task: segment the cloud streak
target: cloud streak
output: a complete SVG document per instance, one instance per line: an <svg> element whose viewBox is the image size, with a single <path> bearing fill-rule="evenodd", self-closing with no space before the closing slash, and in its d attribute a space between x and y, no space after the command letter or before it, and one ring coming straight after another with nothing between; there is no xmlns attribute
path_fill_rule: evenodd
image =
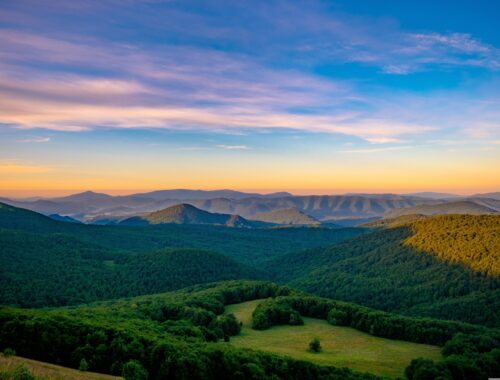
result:
<svg viewBox="0 0 500 380"><path fill-rule="evenodd" d="M215 145L219 148L227 150L246 150L250 149L248 146L244 145Z"/></svg>
<svg viewBox="0 0 500 380"><path fill-rule="evenodd" d="M52 140L48 137L34 136L36 137L32 137L24 139L18 140L18 142L27 143L46 143L51 141Z"/></svg>
<svg viewBox="0 0 500 380"><path fill-rule="evenodd" d="M102 128L161 128L235 132L246 128L259 129L280 128L347 135L376 144L398 143L434 133L446 133L452 130L478 138L492 134L490 125L500 120L495 112L474 102L464 108L464 99L444 101L448 94L417 96L406 93L368 93L355 81L342 80L315 74L311 69L316 62L329 63L354 62L378 68L386 74L399 75L428 70L437 65L479 67L494 71L499 70L500 54L496 47L486 44L469 34L403 31L394 24L326 12L320 2L304 8L303 4L265 3L250 7L251 17L229 24L225 18L191 12L172 4L157 5L139 3L152 34L179 36L179 43L129 40L125 42L113 36L113 30L99 30L99 22L88 36L78 32L78 23L65 34L43 22L11 10L10 17L22 27L3 28L0 33L0 122L26 129L42 128L60 131L79 132ZM93 9L107 9L113 2L90 2L83 8L61 7L68 17L87 17ZM280 9L280 20L268 18L269 9ZM239 48L226 50L212 47L214 41ZM129 22L127 12L117 15L117 24ZM475 117L479 111L488 119L488 123L478 123ZM224 12L227 6L216 2L211 5L219 12ZM24 24L37 26L42 32L28 32ZM294 62L293 67L284 65L282 56ZM449 115L456 111L456 103L462 108L456 118ZM440 118L435 111L438 102L441 107ZM197 31L196 35L185 26Z"/></svg>

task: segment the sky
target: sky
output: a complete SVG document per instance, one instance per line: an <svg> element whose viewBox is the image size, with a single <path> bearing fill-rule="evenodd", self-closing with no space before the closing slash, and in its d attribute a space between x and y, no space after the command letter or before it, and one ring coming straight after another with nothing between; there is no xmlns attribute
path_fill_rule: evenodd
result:
<svg viewBox="0 0 500 380"><path fill-rule="evenodd" d="M0 196L58 195L90 190L119 194L170 188L216 189L221 188L267 192L286 190L297 194L334 194L346 192L395 192L438 191L465 194L500 191L500 1L381 1L271 1L109 0L72 1L0 0Z"/></svg>

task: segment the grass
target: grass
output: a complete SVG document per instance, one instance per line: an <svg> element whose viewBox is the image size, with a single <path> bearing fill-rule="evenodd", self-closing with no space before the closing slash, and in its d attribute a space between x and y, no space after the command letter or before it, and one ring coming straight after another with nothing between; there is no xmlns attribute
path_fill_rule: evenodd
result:
<svg viewBox="0 0 500 380"><path fill-rule="evenodd" d="M261 331L251 329L252 313L257 305L261 300L226 306L226 313L232 313L244 324L240 336L231 337L231 344L237 347L256 349L288 356L322 365L333 365L339 367L346 367L356 370L391 377L402 377L406 367L412 359L419 357L427 358L437 361L442 359L439 347L435 346L375 337L365 333L349 327L332 326L324 320L309 318L304 318L304 326L274 326L270 329ZM322 351L318 353L308 352L309 343L315 336L321 340Z"/></svg>
<svg viewBox="0 0 500 380"><path fill-rule="evenodd" d="M67 379L82 380L117 380L123 378L90 372L81 372L77 370L65 367L15 356L6 357L0 354L0 374L14 371L18 366L23 366L38 380L63 380Z"/></svg>

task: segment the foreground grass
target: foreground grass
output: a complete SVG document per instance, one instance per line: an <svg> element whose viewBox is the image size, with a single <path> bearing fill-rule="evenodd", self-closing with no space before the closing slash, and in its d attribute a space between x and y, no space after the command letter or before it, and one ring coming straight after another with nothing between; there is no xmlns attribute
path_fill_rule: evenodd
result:
<svg viewBox="0 0 500 380"><path fill-rule="evenodd" d="M3 373L12 373L18 366L23 366L38 380L64 380L68 379L83 380L117 380L122 378L118 377L107 375L90 372L83 372L73 369L43 362L33 360L15 356L6 357L0 354L0 378Z"/></svg>
<svg viewBox="0 0 500 380"><path fill-rule="evenodd" d="M439 347L435 346L375 337L352 328L347 327L333 326L323 320L311 318L304 318L304 326L275 326L268 330L260 331L251 329L253 311L261 300L226 306L226 313L232 313L244 324L240 335L231 338L231 342L234 346L261 350L286 355L298 359L310 361L322 365L333 365L339 367L346 367L356 370L391 377L403 377L404 370L411 360L418 357L428 358L436 361L442 359ZM320 353L312 353L308 351L308 344L314 336L319 338L323 349Z"/></svg>

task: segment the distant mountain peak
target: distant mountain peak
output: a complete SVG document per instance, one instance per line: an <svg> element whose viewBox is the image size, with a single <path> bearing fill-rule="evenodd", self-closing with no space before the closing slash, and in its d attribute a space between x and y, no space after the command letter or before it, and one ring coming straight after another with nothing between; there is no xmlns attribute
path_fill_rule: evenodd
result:
<svg viewBox="0 0 500 380"><path fill-rule="evenodd" d="M181 224L198 224L221 225L233 227L253 227L252 222L248 221L240 216L232 214L223 214L213 213L199 209L191 204L182 203L175 205L156 211L143 216L137 216L123 220L120 224L125 225L169 224L167 223Z"/></svg>

